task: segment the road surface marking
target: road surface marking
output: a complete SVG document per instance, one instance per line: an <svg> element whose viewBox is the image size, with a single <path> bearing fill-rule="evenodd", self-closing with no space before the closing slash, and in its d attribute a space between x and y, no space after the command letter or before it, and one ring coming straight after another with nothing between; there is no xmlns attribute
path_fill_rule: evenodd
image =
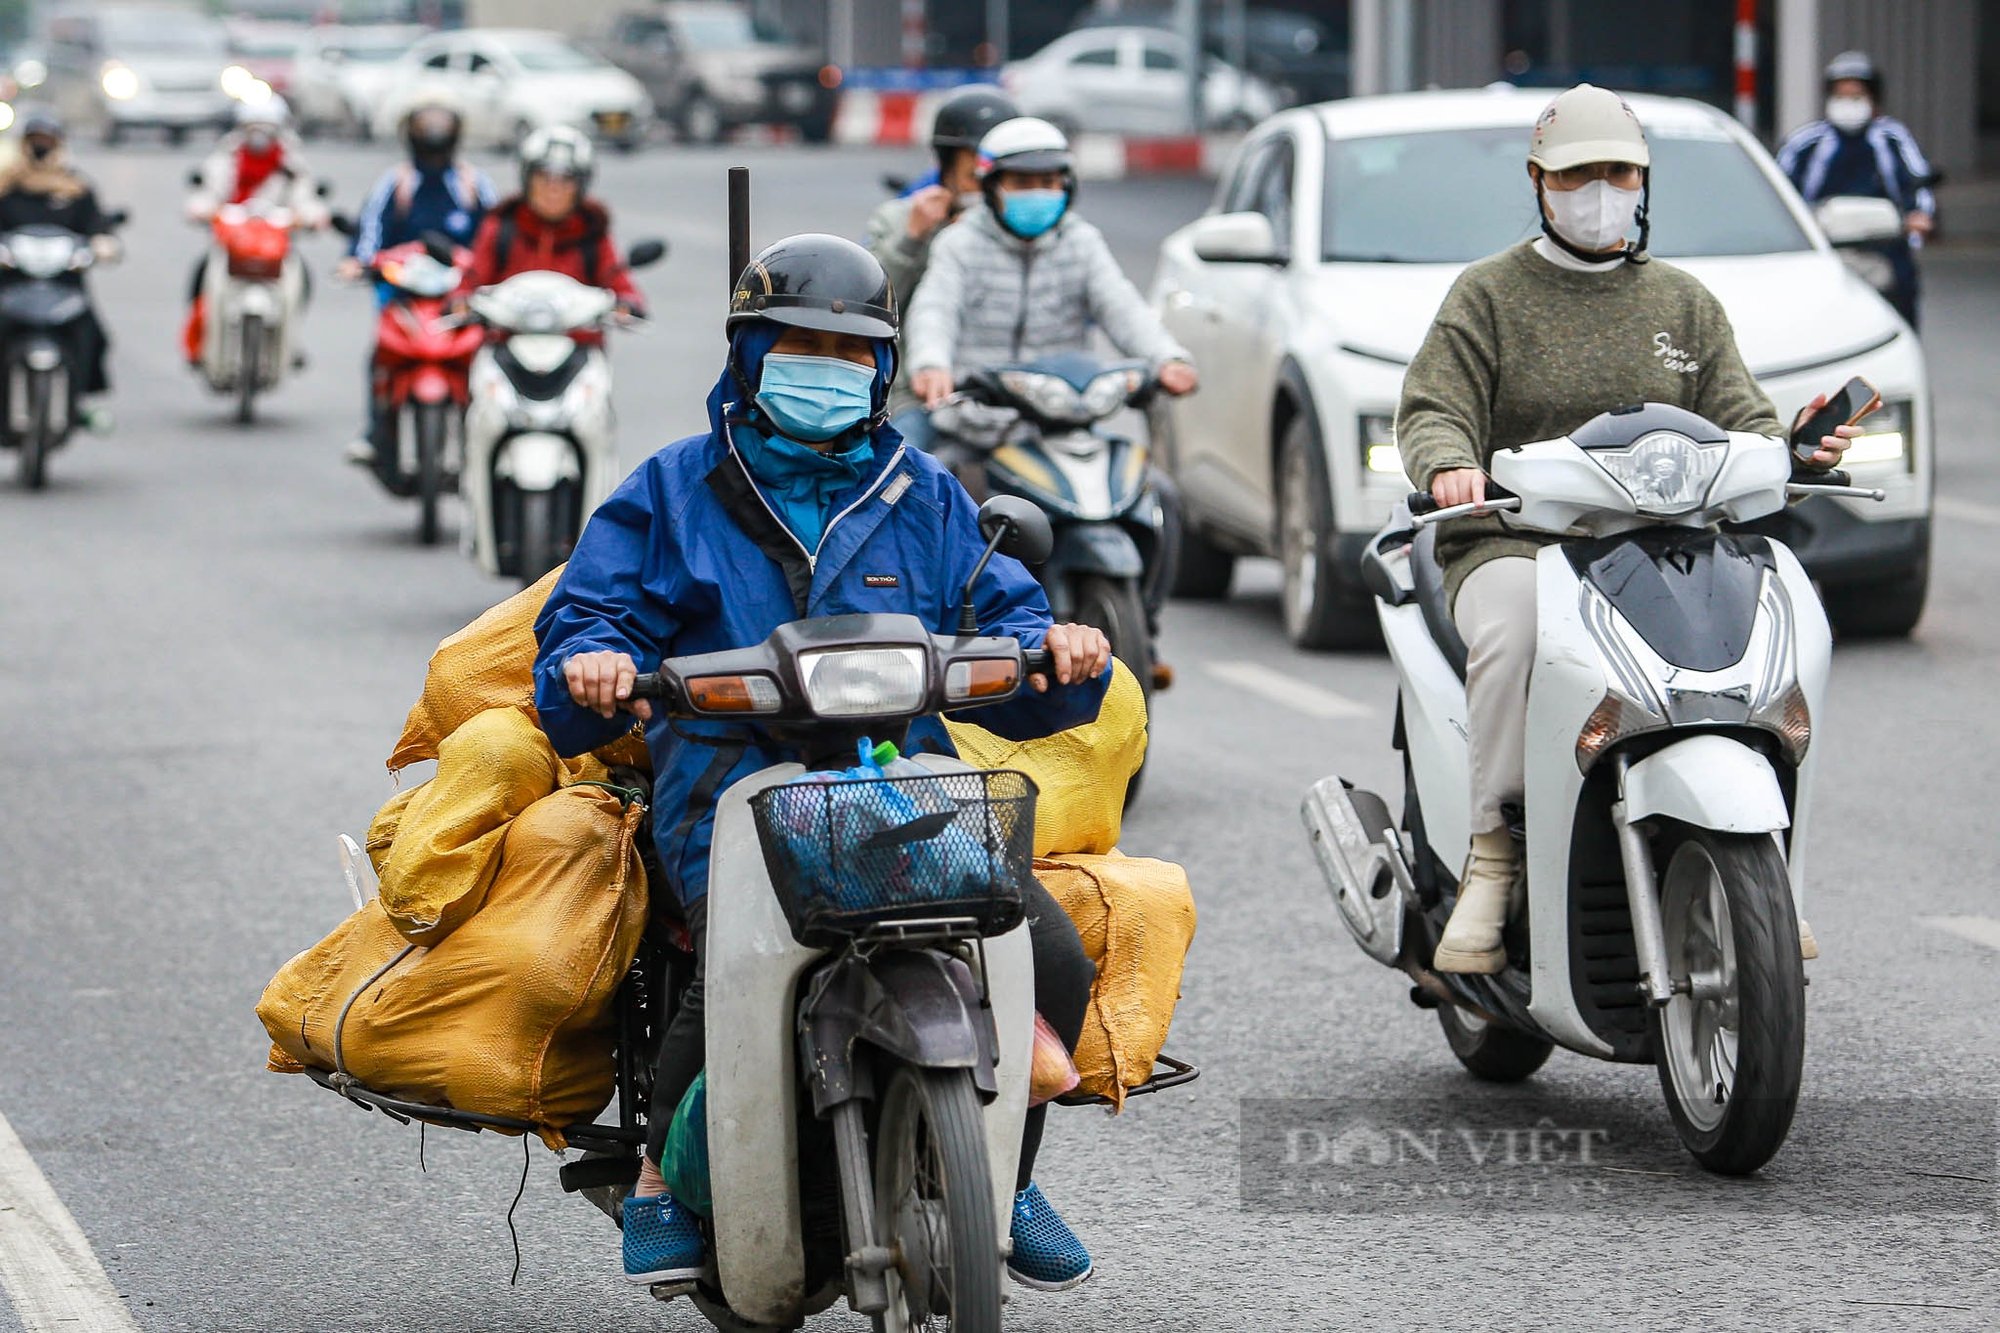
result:
<svg viewBox="0 0 2000 1333"><path fill-rule="evenodd" d="M1951 497L1938 497L1934 502L1935 511L1941 516L1994 526L2000 526L2000 507Z"/></svg>
<svg viewBox="0 0 2000 1333"><path fill-rule="evenodd" d="M1327 720L1372 717L1375 711L1366 705L1334 692L1307 683L1275 669L1251 661L1219 661L1206 663L1207 670L1220 679L1259 695L1269 701L1318 719Z"/></svg>
<svg viewBox="0 0 2000 1333"><path fill-rule="evenodd" d="M1952 934L2000 952L2000 919L1978 916L1937 916L1919 918L1920 924Z"/></svg>
<svg viewBox="0 0 2000 1333"><path fill-rule="evenodd" d="M27 1333L138 1333L135 1325L79 1228L4 1117L0 1115L0 1285L4 1287Z"/></svg>

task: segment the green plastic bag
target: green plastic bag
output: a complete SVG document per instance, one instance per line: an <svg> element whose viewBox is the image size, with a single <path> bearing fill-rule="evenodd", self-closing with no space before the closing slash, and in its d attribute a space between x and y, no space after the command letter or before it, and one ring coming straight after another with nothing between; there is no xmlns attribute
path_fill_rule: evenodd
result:
<svg viewBox="0 0 2000 1333"><path fill-rule="evenodd" d="M703 1217L711 1217L713 1208L710 1174L708 1130L706 1120L706 1078L704 1069L694 1080L677 1108L669 1128L660 1163L661 1173L670 1193L677 1201Z"/></svg>

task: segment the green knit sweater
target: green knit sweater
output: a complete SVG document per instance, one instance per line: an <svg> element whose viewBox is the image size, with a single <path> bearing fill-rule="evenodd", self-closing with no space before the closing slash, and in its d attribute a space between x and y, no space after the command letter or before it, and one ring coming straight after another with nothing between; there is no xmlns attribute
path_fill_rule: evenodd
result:
<svg viewBox="0 0 2000 1333"><path fill-rule="evenodd" d="M1562 436L1605 410L1646 400L1681 406L1731 430L1781 433L1774 407L1743 365L1723 306L1696 278L1666 262L1626 263L1599 273L1562 268L1534 251L1532 240L1470 265L1455 282L1404 379L1395 432L1405 470L1420 489L1428 490L1436 473L1457 468L1486 467L1496 449ZM1532 554L1556 538L1506 530L1497 518L1458 520L1439 529L1437 548L1451 599L1470 572L1489 559Z"/></svg>

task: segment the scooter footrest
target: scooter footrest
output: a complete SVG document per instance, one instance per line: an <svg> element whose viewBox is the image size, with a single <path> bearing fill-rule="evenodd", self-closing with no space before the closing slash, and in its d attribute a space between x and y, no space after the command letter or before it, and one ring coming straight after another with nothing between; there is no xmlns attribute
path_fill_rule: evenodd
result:
<svg viewBox="0 0 2000 1333"><path fill-rule="evenodd" d="M559 1169L559 1183L565 1192L576 1193L587 1189L622 1187L629 1186L637 1180L639 1165L636 1155L618 1156L590 1156L563 1166Z"/></svg>
<svg viewBox="0 0 2000 1333"><path fill-rule="evenodd" d="M652 1284L649 1289L650 1294L657 1300L664 1302L692 1294L697 1286L693 1280L680 1280L682 1281L664 1282Z"/></svg>

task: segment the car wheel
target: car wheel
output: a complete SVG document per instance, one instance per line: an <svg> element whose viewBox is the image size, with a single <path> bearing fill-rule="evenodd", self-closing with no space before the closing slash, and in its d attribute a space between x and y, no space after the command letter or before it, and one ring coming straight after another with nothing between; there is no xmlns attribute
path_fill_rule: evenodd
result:
<svg viewBox="0 0 2000 1333"><path fill-rule="evenodd" d="M679 114L679 125L684 138L694 143L707 145L717 143L722 137L725 129L720 108L705 94L696 92L684 103Z"/></svg>
<svg viewBox="0 0 2000 1333"><path fill-rule="evenodd" d="M1912 634L1924 611L1928 585L1928 561L1914 571L1886 580L1837 584L1823 588L1822 594L1828 617L1838 639L1847 640L1906 638Z"/></svg>
<svg viewBox="0 0 2000 1333"><path fill-rule="evenodd" d="M1301 413L1290 420L1280 443L1278 463L1278 553L1283 569L1282 609L1287 636L1299 647L1316 650L1365 647L1374 644L1379 633L1369 600L1352 586L1334 556L1335 534L1334 517L1324 457L1312 416Z"/></svg>

